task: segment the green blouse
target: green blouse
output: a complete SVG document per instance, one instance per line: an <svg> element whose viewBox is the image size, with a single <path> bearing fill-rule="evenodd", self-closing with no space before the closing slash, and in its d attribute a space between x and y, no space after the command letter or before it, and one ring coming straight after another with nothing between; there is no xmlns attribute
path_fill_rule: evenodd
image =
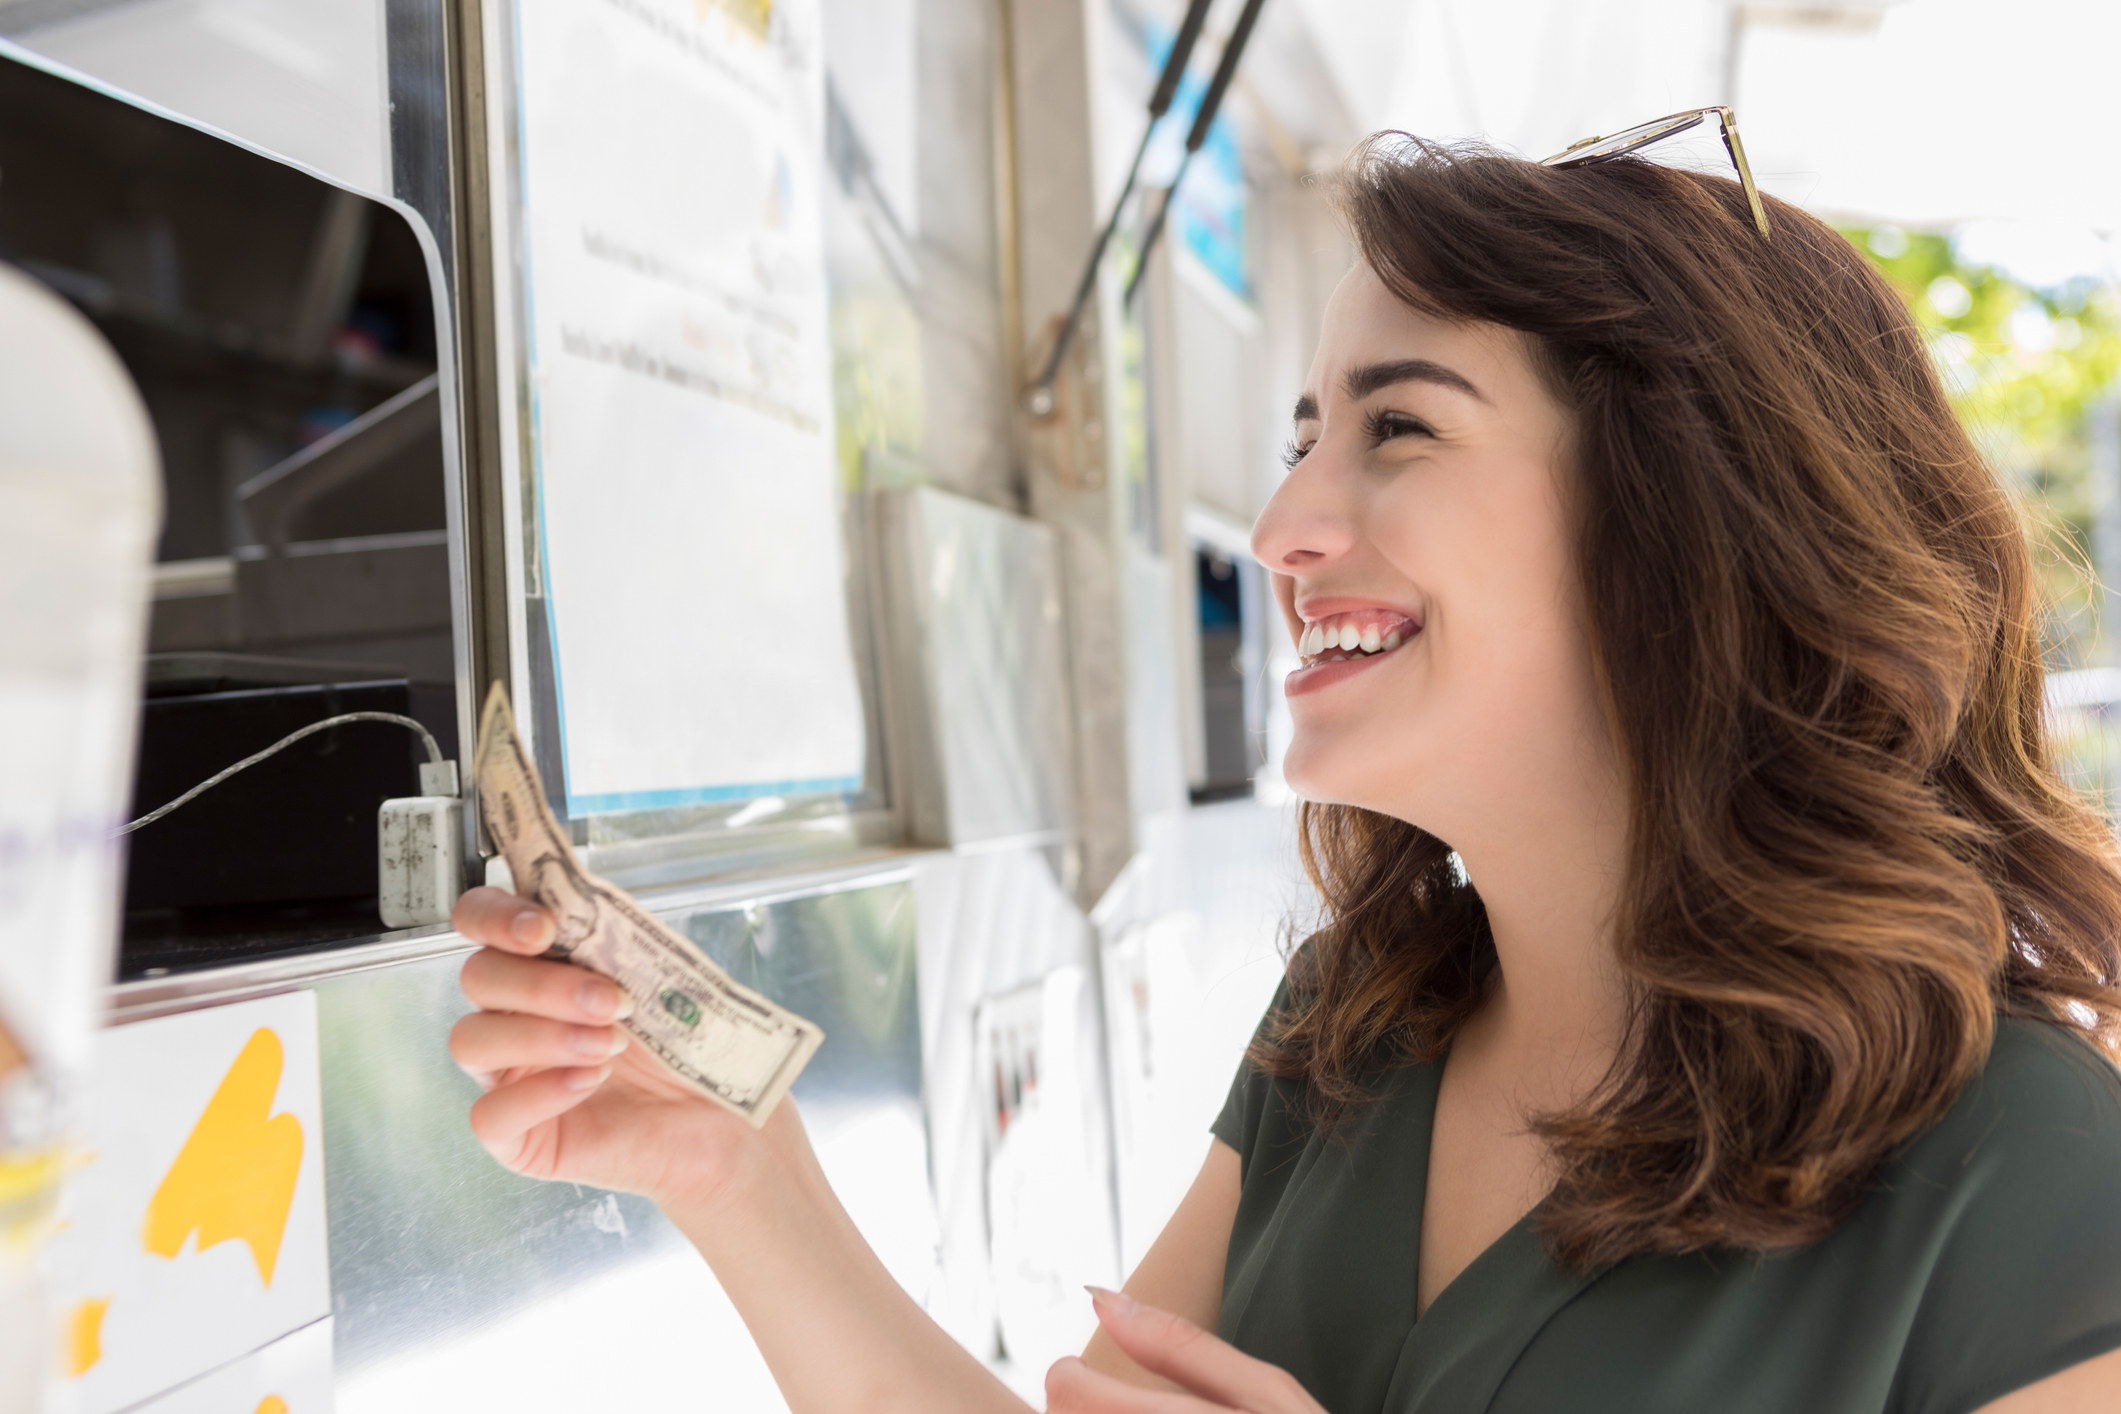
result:
<svg viewBox="0 0 2121 1414"><path fill-rule="evenodd" d="M1814 1245L1775 1257L1743 1252L1634 1258L1592 1276L1565 1272L1548 1259L1529 1216L1491 1245L1415 1319L1416 1278L1429 1142L1442 1062L1407 1065L1387 1073L1350 1139L1324 1140L1291 1113L1296 1084L1241 1069L1213 1132L1242 1156L1242 1191L1228 1252L1219 1334L1251 1355L1289 1369L1332 1414L1968 1414L2012 1390L2121 1346L2121 1076L2086 1043L2055 1025L2005 1018L1984 1071L1943 1119L1888 1165L1869 1199L1843 1227Z"/></svg>

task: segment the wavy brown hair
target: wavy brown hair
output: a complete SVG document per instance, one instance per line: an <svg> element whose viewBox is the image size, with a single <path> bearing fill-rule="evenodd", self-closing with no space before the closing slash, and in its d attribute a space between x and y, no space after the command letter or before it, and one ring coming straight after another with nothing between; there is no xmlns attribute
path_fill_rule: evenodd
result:
<svg viewBox="0 0 2121 1414"><path fill-rule="evenodd" d="M2015 509L1954 415L1907 307L1845 238L1796 208L1770 200L1773 241L1761 241L1736 182L1632 159L1562 171L1490 151L1381 134L1356 151L1335 187L1362 257L1399 298L1427 314L1520 330L1571 418L1571 506L1595 662L1631 792L1629 852L1613 939L1634 999L1628 1039L1611 1073L1581 1105L1538 1121L1561 1174L1540 1221L1556 1260L1583 1268L1646 1252L1785 1248L1821 1237L1850 1215L1893 1150L1938 1120L1984 1064L2000 1010L2077 1029L2111 1056L2121 1035L2121 859L2106 823L2056 775L2043 738L2042 610ZM1409 824L1350 806L1305 806L1301 843L1327 922L1291 962L1291 1003L1252 1054L1267 1073L1299 1079L1322 1127L1347 1118L1385 1065L1438 1057L1481 998L1486 912L1443 841Z"/></svg>

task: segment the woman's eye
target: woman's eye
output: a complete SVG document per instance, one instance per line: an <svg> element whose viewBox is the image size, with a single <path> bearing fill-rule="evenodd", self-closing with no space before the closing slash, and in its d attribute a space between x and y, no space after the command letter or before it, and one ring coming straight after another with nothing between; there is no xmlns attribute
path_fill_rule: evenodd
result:
<svg viewBox="0 0 2121 1414"><path fill-rule="evenodd" d="M1402 413L1383 411L1370 414L1366 419L1364 431L1374 446L1407 435L1434 436L1433 430L1424 422ZM1285 467L1292 469L1302 461L1315 444L1315 440L1300 444L1293 439L1282 448L1281 457Z"/></svg>
<svg viewBox="0 0 2121 1414"><path fill-rule="evenodd" d="M1410 435L1434 436L1433 431L1427 424L1404 414L1386 411L1371 414L1367 420L1366 433L1374 445L1403 436Z"/></svg>

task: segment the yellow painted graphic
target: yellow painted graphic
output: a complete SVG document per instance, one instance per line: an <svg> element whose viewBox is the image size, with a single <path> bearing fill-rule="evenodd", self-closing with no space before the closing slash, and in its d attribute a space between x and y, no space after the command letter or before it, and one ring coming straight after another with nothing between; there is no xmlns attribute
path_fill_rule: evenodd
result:
<svg viewBox="0 0 2121 1414"><path fill-rule="evenodd" d="M110 1304L109 1298L81 1300L75 1307L67 1323L67 1373L78 1378L102 1359L101 1331L104 1317Z"/></svg>
<svg viewBox="0 0 2121 1414"><path fill-rule="evenodd" d="M267 1395L257 1407L253 1414L289 1414L289 1408L284 1399L277 1395Z"/></svg>
<svg viewBox="0 0 2121 1414"><path fill-rule="evenodd" d="M294 1114L269 1114L283 1070L283 1047L275 1031L261 1027L249 1039L214 1094L147 1207L143 1244L148 1252L173 1259L195 1231L198 1251L239 1237L248 1244L262 1280L269 1287L292 1202L303 1151L303 1129Z"/></svg>
<svg viewBox="0 0 2121 1414"><path fill-rule="evenodd" d="M773 0L694 0L697 16L703 24L714 11L719 10L734 24L742 28L756 39L763 40L770 30Z"/></svg>
<svg viewBox="0 0 2121 1414"><path fill-rule="evenodd" d="M28 1056L7 1026L4 1019L0 1019L0 1079L4 1079L16 1070L28 1066Z"/></svg>
<svg viewBox="0 0 2121 1414"><path fill-rule="evenodd" d="M60 1183L68 1167L56 1147L37 1151L0 1154L0 1256L29 1246L52 1229Z"/></svg>

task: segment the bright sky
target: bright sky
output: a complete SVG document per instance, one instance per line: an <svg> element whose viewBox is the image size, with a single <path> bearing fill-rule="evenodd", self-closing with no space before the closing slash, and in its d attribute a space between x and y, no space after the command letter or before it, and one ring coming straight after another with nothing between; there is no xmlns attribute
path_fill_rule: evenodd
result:
<svg viewBox="0 0 2121 1414"><path fill-rule="evenodd" d="M2027 219L2114 231L2121 228L2121 167L2113 153L2121 121L2115 102L2115 65L2121 53L2121 6L2109 0L1914 0L1889 12L1875 37L1763 28L1749 32L1737 99L1756 162L1776 174L1783 192L1824 210L1873 212L1927 225L1974 217Z"/></svg>
<svg viewBox="0 0 2121 1414"><path fill-rule="evenodd" d="M2043 285L2077 272L2116 274L2113 234L2121 231L2121 111L2114 72L2121 61L2121 2L2108 0L1898 0L1870 35L1754 23L1747 30L1734 98L1754 167L1767 188L1829 216L1893 221L1920 228L1959 227L1978 254ZM1315 34L1369 123L1439 137L1480 135L1531 155L1545 155L1580 137L1724 98L1727 0L1303 0ZM1376 60L1382 31L1403 25L1398 63L1388 77Z"/></svg>

